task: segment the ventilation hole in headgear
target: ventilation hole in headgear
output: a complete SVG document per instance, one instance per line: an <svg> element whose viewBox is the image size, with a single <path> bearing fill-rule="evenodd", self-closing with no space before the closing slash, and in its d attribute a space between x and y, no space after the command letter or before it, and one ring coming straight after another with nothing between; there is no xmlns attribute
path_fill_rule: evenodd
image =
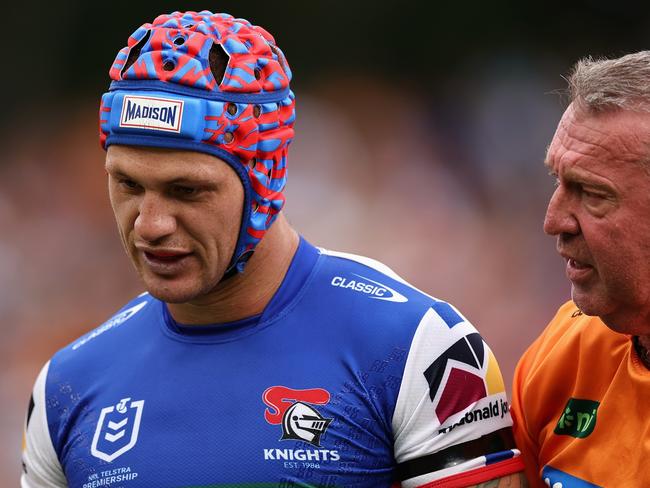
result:
<svg viewBox="0 0 650 488"><path fill-rule="evenodd" d="M235 115L236 115L238 110L236 104L229 102L227 105L226 109L229 114L234 116Z"/></svg>
<svg viewBox="0 0 650 488"><path fill-rule="evenodd" d="M257 163L257 158L253 157L248 163L251 170L254 169Z"/></svg>
<svg viewBox="0 0 650 488"><path fill-rule="evenodd" d="M212 74L218 84L221 84L228 64L229 58L221 45L217 43L213 43L209 53L209 63Z"/></svg>
<svg viewBox="0 0 650 488"><path fill-rule="evenodd" d="M259 118L261 114L261 109L260 105L255 105L253 109L253 113L255 118Z"/></svg>
<svg viewBox="0 0 650 488"><path fill-rule="evenodd" d="M254 202L253 205L252 211L253 213L257 212L257 209L258 211L260 205L259 204L258 202Z"/></svg>
<svg viewBox="0 0 650 488"><path fill-rule="evenodd" d="M195 24L190 24L192 23L185 25L184 28L186 29L190 29L195 26L193 25Z"/></svg>
<svg viewBox="0 0 650 488"><path fill-rule="evenodd" d="M226 144L229 144L233 142L234 138L234 134L231 132L226 132L224 135L224 140Z"/></svg>
<svg viewBox="0 0 650 488"><path fill-rule="evenodd" d="M149 39L152 31L148 30L141 40L137 44L131 48L129 52L128 57L120 73L120 77L123 77L124 74L133 63L137 60L140 55L141 51L143 47Z"/></svg>
<svg viewBox="0 0 650 488"><path fill-rule="evenodd" d="M260 80L261 78L261 69L259 68L255 68L254 71L254 76L256 80Z"/></svg>
<svg viewBox="0 0 650 488"><path fill-rule="evenodd" d="M181 37L176 37L178 38L175 38L173 42L174 42L175 45L180 46L184 44L185 42L185 38Z"/></svg>
<svg viewBox="0 0 650 488"><path fill-rule="evenodd" d="M172 71L174 70L176 65L175 64L173 61L169 60L163 64L163 70L168 71Z"/></svg>

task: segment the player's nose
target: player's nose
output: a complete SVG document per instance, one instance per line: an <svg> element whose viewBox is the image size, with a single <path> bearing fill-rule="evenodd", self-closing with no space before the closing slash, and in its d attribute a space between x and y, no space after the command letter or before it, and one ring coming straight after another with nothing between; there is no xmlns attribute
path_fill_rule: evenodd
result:
<svg viewBox="0 0 650 488"><path fill-rule="evenodd" d="M173 210L163 197L152 192L146 192L140 203L137 216L134 225L134 230L137 236L143 240L149 242L155 242L166 236L173 234L176 230L176 219L173 213Z"/></svg>

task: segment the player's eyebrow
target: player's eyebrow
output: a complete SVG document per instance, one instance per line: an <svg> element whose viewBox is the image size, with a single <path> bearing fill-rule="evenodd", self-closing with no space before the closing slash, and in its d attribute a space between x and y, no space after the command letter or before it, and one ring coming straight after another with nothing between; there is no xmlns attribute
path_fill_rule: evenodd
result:
<svg viewBox="0 0 650 488"><path fill-rule="evenodd" d="M108 174L114 178L123 179L130 179L135 180L135 177L126 173L121 169L120 169L118 165L112 164L106 164L105 168Z"/></svg>
<svg viewBox="0 0 650 488"><path fill-rule="evenodd" d="M179 177L171 180L164 181L164 184L169 186L176 185L198 186L206 189L213 188L218 186L218 182L211 179L204 178L200 177Z"/></svg>
<svg viewBox="0 0 650 488"><path fill-rule="evenodd" d="M108 169L107 167L107 170L112 176L124 178L132 178L131 176L127 174L120 170L112 169Z"/></svg>
<svg viewBox="0 0 650 488"><path fill-rule="evenodd" d="M173 177L169 179L156 179L155 184L163 187L186 186L200 188L207 191L216 190L219 186L219 182L213 179L196 176L185 176ZM109 170L109 174L114 178L131 180L135 182L139 182L138 177L127 173L122 170L123 169L117 169Z"/></svg>

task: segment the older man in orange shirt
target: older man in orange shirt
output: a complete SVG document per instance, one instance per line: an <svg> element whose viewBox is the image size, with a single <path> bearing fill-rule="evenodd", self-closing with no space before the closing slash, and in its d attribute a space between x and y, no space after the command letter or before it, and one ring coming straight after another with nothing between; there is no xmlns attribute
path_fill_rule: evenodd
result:
<svg viewBox="0 0 650 488"><path fill-rule="evenodd" d="M571 283L572 300L562 306L548 327L523 356L517 368L514 384L513 412L516 439L526 461L528 475L533 486L570 487L650 487L650 423L647 413L650 398L650 167L650 50L611 60L585 59L576 64L569 79L571 102L560 122L547 154L546 163L557 184L548 206L544 227L546 233L557 237L557 251L566 260L566 273Z"/></svg>

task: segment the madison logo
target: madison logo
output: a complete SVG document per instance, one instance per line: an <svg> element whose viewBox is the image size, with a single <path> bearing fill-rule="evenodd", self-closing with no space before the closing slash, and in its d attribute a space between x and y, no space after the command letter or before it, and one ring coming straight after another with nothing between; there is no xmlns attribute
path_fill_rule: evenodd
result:
<svg viewBox="0 0 650 488"><path fill-rule="evenodd" d="M282 424L283 434L280 440L298 440L305 441L320 448L320 440L333 419L323 417L312 405L323 405L329 403L330 395L328 391L319 388L299 390L280 386L273 386L264 391L263 400L267 407L264 413L265 420L270 424L275 425Z"/></svg>
<svg viewBox="0 0 650 488"><path fill-rule="evenodd" d="M127 127L175 132L180 132L184 102L181 100L128 95L124 97L123 102L120 120L120 127Z"/></svg>
<svg viewBox="0 0 650 488"><path fill-rule="evenodd" d="M499 368L493 354L485 345L479 333L470 333L456 342L438 357L423 373L429 385L429 395L432 402L437 401L435 411L441 425L451 416L462 411L479 400L493 394L504 392L505 388Z"/></svg>
<svg viewBox="0 0 650 488"><path fill-rule="evenodd" d="M133 401L129 398L124 398L116 405L102 408L91 447L91 455L107 462L112 461L134 447L137 441L144 403L145 400Z"/></svg>

